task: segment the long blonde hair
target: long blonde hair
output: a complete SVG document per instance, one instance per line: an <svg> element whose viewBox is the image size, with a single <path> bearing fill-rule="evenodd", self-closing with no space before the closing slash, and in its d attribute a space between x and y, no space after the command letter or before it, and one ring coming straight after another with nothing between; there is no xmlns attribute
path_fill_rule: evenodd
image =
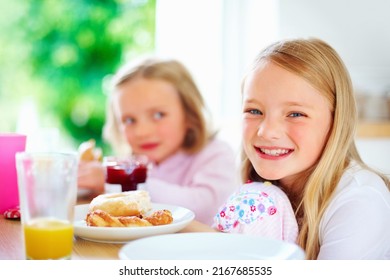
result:
<svg viewBox="0 0 390 280"><path fill-rule="evenodd" d="M113 107L113 101L115 97L115 89L119 86L136 78L154 79L163 80L171 84L177 89L186 117L188 127L182 147L188 153L194 153L202 149L213 135L208 125L207 119L209 112L206 107L204 100L200 92L191 75L184 65L176 60L150 57L139 61L132 61L121 67L111 80L111 86L112 90L108 99L106 112L106 122L103 129L103 137L111 144L113 148L126 147L127 144L123 134L120 129L120 124L115 114Z"/></svg>
<svg viewBox="0 0 390 280"><path fill-rule="evenodd" d="M300 232L298 238L298 244L305 250L307 259L316 259L319 252L319 226L321 218L331 199L337 185L341 177L351 160L355 161L369 169L362 161L356 148L354 139L357 126L357 116L356 103L351 80L348 72L342 60L333 48L323 41L318 39L297 39L293 40L286 40L274 43L261 52L255 60L253 65L252 72L259 64L269 61L301 77L322 93L331 105L332 110L333 124L328 134L328 140L318 161L314 166L306 170L297 184L304 185L303 192L296 206L296 212L300 220ZM260 181L264 180L255 171L247 156L242 152L242 178L244 182L248 180ZM389 187L389 179L378 173L385 182ZM243 86L245 81L244 77Z"/></svg>

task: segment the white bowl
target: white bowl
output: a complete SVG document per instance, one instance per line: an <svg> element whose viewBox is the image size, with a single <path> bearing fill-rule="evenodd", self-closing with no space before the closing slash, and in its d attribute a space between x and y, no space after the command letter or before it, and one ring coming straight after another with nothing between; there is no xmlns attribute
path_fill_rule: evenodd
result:
<svg viewBox="0 0 390 280"><path fill-rule="evenodd" d="M119 251L119 258L129 260L229 260L249 260L253 259L272 260L285 260L290 259L301 260L305 259L304 251L297 245L277 240L260 237L241 234L215 233L179 233L177 234L169 234L143 238L128 243Z"/></svg>

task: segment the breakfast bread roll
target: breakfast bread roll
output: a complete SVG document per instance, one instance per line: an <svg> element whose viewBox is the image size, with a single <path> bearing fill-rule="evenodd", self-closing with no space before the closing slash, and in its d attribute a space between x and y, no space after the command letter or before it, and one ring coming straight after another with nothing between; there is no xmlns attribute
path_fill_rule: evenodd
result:
<svg viewBox="0 0 390 280"><path fill-rule="evenodd" d="M92 200L89 206L89 211L102 210L113 216L119 217L120 216L142 216L146 213L152 209L152 205L148 191L140 190L130 191L118 193L113 193L103 194L96 197Z"/></svg>

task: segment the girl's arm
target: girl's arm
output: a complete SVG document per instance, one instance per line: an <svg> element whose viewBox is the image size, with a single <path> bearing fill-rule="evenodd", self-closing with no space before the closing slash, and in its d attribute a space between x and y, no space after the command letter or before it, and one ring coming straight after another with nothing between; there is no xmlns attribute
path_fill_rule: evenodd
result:
<svg viewBox="0 0 390 280"><path fill-rule="evenodd" d="M198 155L184 156L179 160L174 162L164 163L156 169L152 169L144 186L151 196L152 202L170 204L184 207L193 211L196 215L195 219L211 226L214 216L217 212L218 208L238 186L238 169L236 166L233 152L227 144L219 141L213 141L202 151Z"/></svg>

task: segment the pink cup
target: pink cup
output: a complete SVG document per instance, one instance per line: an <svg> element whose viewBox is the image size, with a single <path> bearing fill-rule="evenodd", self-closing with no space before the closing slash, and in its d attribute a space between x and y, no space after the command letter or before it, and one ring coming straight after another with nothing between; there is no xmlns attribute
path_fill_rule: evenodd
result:
<svg viewBox="0 0 390 280"><path fill-rule="evenodd" d="M19 206L19 196L16 170L15 157L16 152L23 151L25 150L26 142L26 135L24 135L13 133L0 133L0 212L1 216L6 210Z"/></svg>

